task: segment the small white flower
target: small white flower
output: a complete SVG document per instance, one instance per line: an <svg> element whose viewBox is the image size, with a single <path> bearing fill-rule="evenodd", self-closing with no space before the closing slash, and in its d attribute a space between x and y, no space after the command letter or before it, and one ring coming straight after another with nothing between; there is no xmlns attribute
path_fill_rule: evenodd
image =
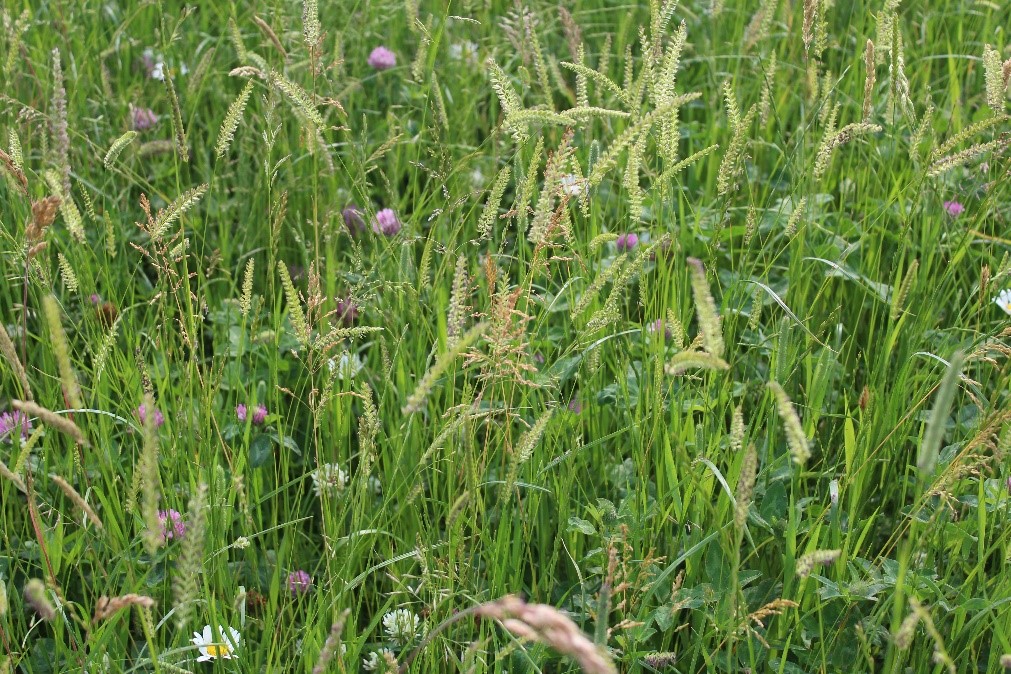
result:
<svg viewBox="0 0 1011 674"><path fill-rule="evenodd" d="M993 301L1007 314L1011 315L1011 289L1003 289Z"/></svg>
<svg viewBox="0 0 1011 674"><path fill-rule="evenodd" d="M372 651L367 658L363 658L363 667L368 671L381 671L385 668L386 654L393 655L393 651L387 648L383 648L378 651Z"/></svg>
<svg viewBox="0 0 1011 674"><path fill-rule="evenodd" d="M400 608L385 614L382 620L384 630L391 640L398 645L403 645L411 642L420 635L420 617L408 609Z"/></svg>
<svg viewBox="0 0 1011 674"><path fill-rule="evenodd" d="M157 61L152 68L150 73L150 77L155 80L164 81L165 77L164 72L164 61Z"/></svg>
<svg viewBox="0 0 1011 674"><path fill-rule="evenodd" d="M245 536L239 536L233 544L233 547L240 549L246 549L250 545L250 541Z"/></svg>
<svg viewBox="0 0 1011 674"><path fill-rule="evenodd" d="M199 650L201 654L197 659L198 662L209 661L215 659L231 659L236 657L235 652L241 643L241 636L238 630L230 627L219 626L216 633L212 635L212 625L206 625L201 632L194 632L191 641Z"/></svg>
<svg viewBox="0 0 1011 674"><path fill-rule="evenodd" d="M368 486L373 495L378 496L382 496L382 486L381 482L378 477L373 476L368 477Z"/></svg>
<svg viewBox="0 0 1011 674"><path fill-rule="evenodd" d="M320 465L311 475L313 483L313 488L317 496L321 496L324 491L330 493L343 491L346 486L347 480L347 475L337 464L328 463Z"/></svg>
<svg viewBox="0 0 1011 674"><path fill-rule="evenodd" d="M575 175L568 174L561 177L560 182L563 191L569 195L575 197L580 195L583 190L583 181Z"/></svg>
<svg viewBox="0 0 1011 674"><path fill-rule="evenodd" d="M470 173L470 178L472 183L475 188L479 189L483 187L485 183L485 177L483 173L480 168L476 168Z"/></svg>
<svg viewBox="0 0 1011 674"><path fill-rule="evenodd" d="M449 54L452 59L464 61L469 64L476 64L478 60L478 45L471 41L463 41L463 42L452 44L449 48Z"/></svg>
<svg viewBox="0 0 1011 674"><path fill-rule="evenodd" d="M356 354L345 351L336 359L331 358L328 362L328 367L331 373L336 372L338 378L342 380L356 377L363 367L363 363L360 357Z"/></svg>

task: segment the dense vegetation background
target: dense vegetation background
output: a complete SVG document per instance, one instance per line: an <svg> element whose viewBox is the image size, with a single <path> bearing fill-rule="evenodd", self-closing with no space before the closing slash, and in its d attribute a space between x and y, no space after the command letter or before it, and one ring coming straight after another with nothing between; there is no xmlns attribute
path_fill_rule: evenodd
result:
<svg viewBox="0 0 1011 674"><path fill-rule="evenodd" d="M340 672L408 670L419 672L992 672L1011 665L1009 326L1011 257L1008 97L1011 11L1001 0L687 0L680 2L497 0L176 3L6 0L3 7L0 222L0 672Z"/></svg>

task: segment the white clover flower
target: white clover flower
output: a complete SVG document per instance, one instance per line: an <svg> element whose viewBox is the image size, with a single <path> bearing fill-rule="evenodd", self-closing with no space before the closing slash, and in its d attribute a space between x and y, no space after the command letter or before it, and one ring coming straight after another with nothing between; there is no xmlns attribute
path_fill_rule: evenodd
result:
<svg viewBox="0 0 1011 674"><path fill-rule="evenodd" d="M581 195L584 187L583 182L579 177L571 174L568 174L561 177L560 182L563 191L569 195L575 197Z"/></svg>
<svg viewBox="0 0 1011 674"><path fill-rule="evenodd" d="M393 651L387 648L383 648L378 651L372 651L367 658L363 658L363 666L366 671L381 671L385 668L386 658L386 654L393 655Z"/></svg>
<svg viewBox="0 0 1011 674"><path fill-rule="evenodd" d="M159 60L153 66L150 73L150 78L160 81L164 81L165 77L164 70L164 62Z"/></svg>
<svg viewBox="0 0 1011 674"><path fill-rule="evenodd" d="M1003 289L993 301L1007 314L1011 315L1011 289Z"/></svg>
<svg viewBox="0 0 1011 674"><path fill-rule="evenodd" d="M236 657L235 652L241 643L241 635L237 629L230 627L218 626L216 633L212 633L212 625L206 625L202 632L194 632L191 641L199 650L201 654L197 659L198 662L208 661L216 659L231 659Z"/></svg>
<svg viewBox="0 0 1011 674"><path fill-rule="evenodd" d="M336 372L338 378L342 380L356 377L363 368L364 364L360 357L356 354L345 351L336 359L332 358L328 360L328 368L331 373Z"/></svg>
<svg viewBox="0 0 1011 674"><path fill-rule="evenodd" d="M321 496L324 491L330 493L343 491L347 483L347 475L337 464L327 463L321 465L311 473L311 478L313 482L313 488L317 496Z"/></svg>
<svg viewBox="0 0 1011 674"><path fill-rule="evenodd" d="M407 609L401 608L385 614L382 620L384 631L393 642L399 645L408 644L421 635L421 622L418 615Z"/></svg>
<svg viewBox="0 0 1011 674"><path fill-rule="evenodd" d="M472 183L475 188L479 189L483 187L485 183L485 177L483 173L480 168L475 168L470 174L470 179Z"/></svg>
<svg viewBox="0 0 1011 674"><path fill-rule="evenodd" d="M450 57L454 60L461 60L469 64L474 65L478 63L478 45L473 41L464 41L450 45L449 50Z"/></svg>

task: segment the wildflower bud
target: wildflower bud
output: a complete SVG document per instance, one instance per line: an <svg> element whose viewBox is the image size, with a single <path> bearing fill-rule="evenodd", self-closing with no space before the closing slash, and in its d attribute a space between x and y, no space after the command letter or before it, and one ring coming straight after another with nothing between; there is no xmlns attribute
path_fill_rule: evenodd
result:
<svg viewBox="0 0 1011 674"><path fill-rule="evenodd" d="M366 224L361 210L356 204L350 204L341 211L342 219L348 231L352 236L356 236L362 233L366 230Z"/></svg>
<svg viewBox="0 0 1011 674"><path fill-rule="evenodd" d="M118 311L115 305L111 302L105 301L95 307L95 314L103 326L107 328L110 328L116 320L118 316Z"/></svg>
<svg viewBox="0 0 1011 674"><path fill-rule="evenodd" d="M41 580L32 578L24 585L24 600L27 605L31 607L40 618L47 621L53 620L56 616L56 610L46 596L46 589L45 585Z"/></svg>

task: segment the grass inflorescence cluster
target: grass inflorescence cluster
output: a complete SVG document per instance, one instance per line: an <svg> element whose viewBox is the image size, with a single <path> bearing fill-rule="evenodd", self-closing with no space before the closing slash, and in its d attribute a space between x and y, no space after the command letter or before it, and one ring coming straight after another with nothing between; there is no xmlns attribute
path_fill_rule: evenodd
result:
<svg viewBox="0 0 1011 674"><path fill-rule="evenodd" d="M985 0L680 0L365 0L237 3L6 3L0 10L0 531L0 674L66 672L682 672L992 672L1011 668L1011 118L1008 8Z"/></svg>

